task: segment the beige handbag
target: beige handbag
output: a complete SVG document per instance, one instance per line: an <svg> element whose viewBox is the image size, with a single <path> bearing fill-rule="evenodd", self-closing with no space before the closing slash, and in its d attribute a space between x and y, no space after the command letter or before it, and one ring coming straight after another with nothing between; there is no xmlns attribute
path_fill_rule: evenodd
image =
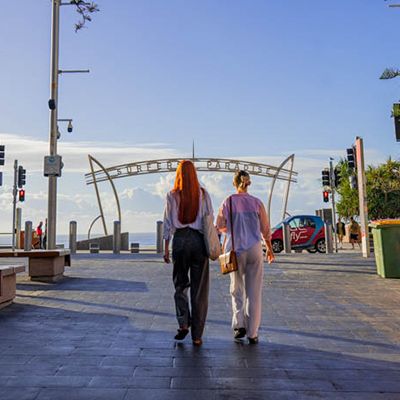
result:
<svg viewBox="0 0 400 400"><path fill-rule="evenodd" d="M204 193L206 192L202 189L203 194L202 205L202 227L205 245L207 254L210 259L214 261L217 260L221 253L221 246L216 227L214 226L214 222L212 217L209 213Z"/></svg>
<svg viewBox="0 0 400 400"><path fill-rule="evenodd" d="M234 249L234 231L233 227L232 208L232 195L229 199L230 211L230 224L231 228L232 246L232 250L223 254L219 256L219 261L222 275L223 274L227 274L238 270L238 265L236 253Z"/></svg>

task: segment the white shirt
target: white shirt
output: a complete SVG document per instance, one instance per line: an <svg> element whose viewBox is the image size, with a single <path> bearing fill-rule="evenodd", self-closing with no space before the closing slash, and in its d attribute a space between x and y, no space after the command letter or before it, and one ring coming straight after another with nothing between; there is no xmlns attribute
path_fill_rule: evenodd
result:
<svg viewBox="0 0 400 400"><path fill-rule="evenodd" d="M207 213L213 217L213 209L210 196L204 188L201 188L199 198L199 211L195 220L189 224L182 224L179 220L178 216L180 199L179 193L171 191L167 194L166 201L166 205L164 210L163 233L163 238L169 241L177 229L188 227L199 231L203 234L202 225L202 216ZM204 205L203 202L203 197L204 199Z"/></svg>

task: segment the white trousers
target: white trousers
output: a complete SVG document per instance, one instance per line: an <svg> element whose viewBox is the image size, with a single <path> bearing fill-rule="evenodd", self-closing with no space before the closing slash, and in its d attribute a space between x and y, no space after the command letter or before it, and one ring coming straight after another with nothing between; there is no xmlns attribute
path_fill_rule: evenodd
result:
<svg viewBox="0 0 400 400"><path fill-rule="evenodd" d="M240 254L238 258L238 271L234 272L230 274L231 282L230 287L230 291L232 298L232 309L233 313L232 320L232 325L233 329L242 328L246 329L248 337L253 338L258 336L258 331L261 321L262 295L264 266L261 242L259 242L250 249Z"/></svg>

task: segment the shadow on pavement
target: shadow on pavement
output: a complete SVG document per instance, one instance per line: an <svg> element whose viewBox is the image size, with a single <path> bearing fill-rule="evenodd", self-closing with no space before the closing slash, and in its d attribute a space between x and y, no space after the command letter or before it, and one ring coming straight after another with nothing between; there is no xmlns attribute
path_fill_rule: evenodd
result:
<svg viewBox="0 0 400 400"><path fill-rule="evenodd" d="M139 282L124 280L120 280L104 278L71 277L67 276L63 280L55 284L48 284L25 282L17 283L17 290L27 291L42 290L40 291L69 290L93 291L110 292L145 292L149 291L145 282Z"/></svg>

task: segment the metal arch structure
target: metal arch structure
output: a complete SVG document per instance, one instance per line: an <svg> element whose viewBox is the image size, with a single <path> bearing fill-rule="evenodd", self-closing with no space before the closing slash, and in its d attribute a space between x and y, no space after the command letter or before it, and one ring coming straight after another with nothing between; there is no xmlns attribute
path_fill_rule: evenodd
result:
<svg viewBox="0 0 400 400"><path fill-rule="evenodd" d="M295 154L292 154L286 158L280 165L277 169L277 173L272 182L269 195L268 204L268 215L270 215L270 213L272 198L273 191L276 181L278 179L278 174L288 162L290 162L289 177L288 182L286 186L284 198L284 203L283 207L282 220L285 219L288 214L287 211L287 207L290 185L290 184L293 180L291 179L293 175L297 176L297 173L293 171L294 161Z"/></svg>
<svg viewBox="0 0 400 400"><path fill-rule="evenodd" d="M107 227L105 221L102 205L98 188L97 181L95 177L96 172L93 167L93 163L96 163L100 167L100 171L103 171L105 175L109 181L112 187L117 206L118 216L120 222L121 220L121 211L119 199L115 186L106 168L97 160L92 156L88 155L89 162L91 170L91 174L93 177L93 183L95 187L95 190L100 212L100 215L93 220L90 226L88 233L88 239L90 239L90 232L93 225L97 219L101 218L105 235L108 236Z"/></svg>
<svg viewBox="0 0 400 400"><path fill-rule="evenodd" d="M107 181L111 184L117 206L119 222L121 219L121 210L118 195L113 180L126 177L159 173L168 173L175 172L178 165L184 158L176 158L149 160L117 165L106 168L97 160L93 156L88 155L91 172L85 174L85 180L87 185L94 185L100 212L100 215L96 217L91 224L90 230L97 219L101 218L105 235L108 234L98 187L98 183ZM278 167L257 162L231 159L209 158L194 158L194 151L191 160L196 166L197 171L204 172L218 172L233 173L238 170L243 170L248 171L251 175L269 178L273 179L269 195L267 208L269 213L271 208L272 196L276 180L281 180L287 182L282 213L283 219L286 215L289 192L291 183L296 183L298 173L293 170L294 160L295 155L293 154L286 158ZM101 168L96 170L92 167L94 162ZM285 165L290 161L290 167L285 169Z"/></svg>

